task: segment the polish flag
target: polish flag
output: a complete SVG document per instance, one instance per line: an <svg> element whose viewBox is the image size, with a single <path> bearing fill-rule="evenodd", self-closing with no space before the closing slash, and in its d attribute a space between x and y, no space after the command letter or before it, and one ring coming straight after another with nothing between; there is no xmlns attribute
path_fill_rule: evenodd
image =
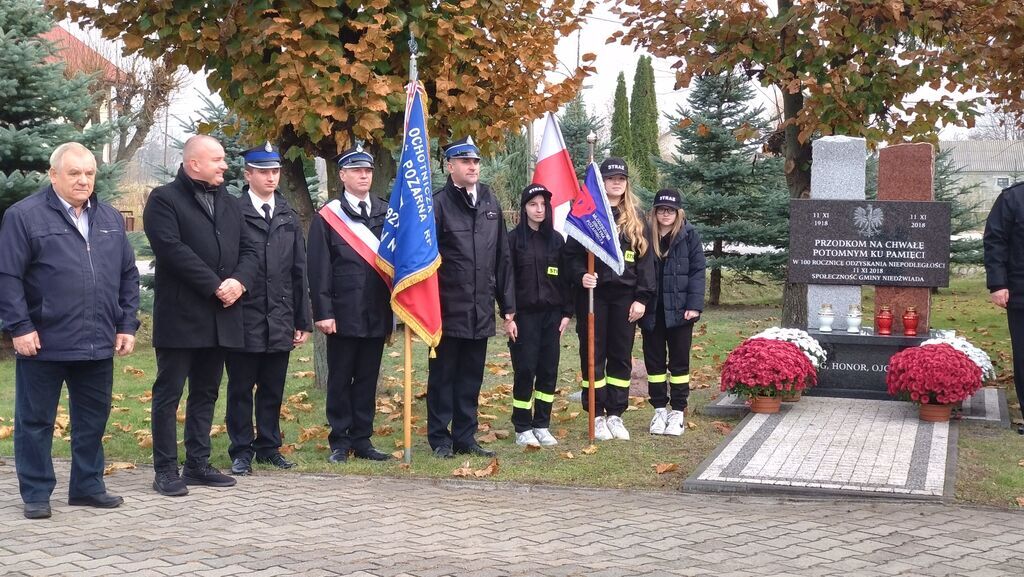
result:
<svg viewBox="0 0 1024 577"><path fill-rule="evenodd" d="M549 112L538 154L538 159L532 182L543 185L552 193L553 223L555 229L564 235L564 224L572 203L581 188L555 116Z"/></svg>

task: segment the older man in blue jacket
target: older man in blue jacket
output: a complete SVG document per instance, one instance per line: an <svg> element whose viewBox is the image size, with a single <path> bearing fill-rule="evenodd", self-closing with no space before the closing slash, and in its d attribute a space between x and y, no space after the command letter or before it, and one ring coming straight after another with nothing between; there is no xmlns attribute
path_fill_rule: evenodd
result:
<svg viewBox="0 0 1024 577"><path fill-rule="evenodd" d="M96 157L80 143L67 143L56 148L50 157L50 185L6 210L0 229L0 325L12 335L16 354L14 447L16 470L27 519L51 517L49 500L56 483L50 452L56 414L63 383L68 385L72 456L68 504L112 509L122 504L123 498L107 493L103 479L104 455L101 440L110 413L113 377L113 354L128 355L134 347L139 299L139 276L120 212L98 201L93 191L96 172Z"/></svg>

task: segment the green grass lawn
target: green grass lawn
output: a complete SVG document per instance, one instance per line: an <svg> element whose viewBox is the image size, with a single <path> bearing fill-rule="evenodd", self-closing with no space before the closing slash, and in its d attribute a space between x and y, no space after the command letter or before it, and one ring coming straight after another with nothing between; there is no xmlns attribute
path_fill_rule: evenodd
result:
<svg viewBox="0 0 1024 577"><path fill-rule="evenodd" d="M579 404L564 398L578 388L579 365L575 332L570 328L563 339L558 391L551 428L560 441L559 447L528 452L514 445L511 422L511 366L505 340L496 336L490 343L480 410L484 445L498 451L500 471L488 479L529 483L646 489L674 489L709 455L738 420L707 417L700 411L718 392L718 374L722 360L744 337L779 323L781 292L779 285L728 285L723 305L707 310L695 334L691 368L693 382L688 429L682 437L654 437L646 433L652 409L640 397L632 398L624 420L634 440L598 443L596 452L588 452L587 419ZM414 402L413 464L405 468L399 460L383 463L354 460L342 466L328 463L323 393L310 375L313 369L311 344L296 350L292 356L282 421L288 458L298 462L300 471L419 477L450 478L466 459L439 460L432 457L425 436L426 347L414 343L413 388L418 397ZM961 427L957 499L1000 506L1015 506L1015 497L1024 496L1024 437L998 428L970 425ZM114 408L109 421L105 444L108 463L127 462L146 468L151 461L149 442L149 393L155 373L155 360L148 336L146 318L137 351L131 357L115 359ZM1013 416L1019 415L1013 391L1008 338L1004 313L989 304L982 277L959 278L933 298L933 325L938 328L957 328L990 353L1000 372L999 385L1007 386ZM402 450L402 358L400 340L384 352L373 443L388 453ZM13 361L0 361L0 456L13 454L12 441L2 433L13 421ZM220 424L213 433L213 464L228 468L227 436ZM54 440L54 455L68 457L67 432ZM471 458L469 467L482 470L489 462L484 458ZM220 399L215 423L223 423L224 402ZM656 465L674 465L667 473L656 473ZM865 290L867 311L873 291ZM639 334L634 353L641 358Z"/></svg>

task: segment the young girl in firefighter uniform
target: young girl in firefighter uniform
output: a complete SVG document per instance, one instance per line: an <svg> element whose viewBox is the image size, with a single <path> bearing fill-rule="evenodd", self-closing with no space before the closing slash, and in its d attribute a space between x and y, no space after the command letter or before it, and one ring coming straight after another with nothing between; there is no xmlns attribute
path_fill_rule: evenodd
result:
<svg viewBox="0 0 1024 577"><path fill-rule="evenodd" d="M550 193L543 185L531 184L524 189L521 196L521 211L519 225L509 233L510 253L515 283L517 339L508 341L514 373L512 422L515 428L517 445L557 445L557 441L549 430L551 407L554 399L560 350L559 340L572 315L571 291L561 272L561 254L565 243L561 235L553 230Z"/></svg>
<svg viewBox="0 0 1024 577"><path fill-rule="evenodd" d="M656 290L655 268L648 227L628 180L628 167L622 158L606 158L600 167L606 193L618 230L625 268L619 276L599 259L595 259L595 275L587 274L586 248L570 237L565 250L569 278L576 287L575 300L582 372L583 406L588 409L587 325L588 311L587 288L594 288L595 438L599 440L621 439L628 440L630 436L621 418L627 407L632 365L632 353L637 323L652 303Z"/></svg>
<svg viewBox="0 0 1024 577"><path fill-rule="evenodd" d="M686 220L679 191L665 188L656 194L650 220L653 233L653 250L656 266L657 294L640 322L643 339L644 359L648 376L650 403L656 409L649 428L651 434L681 436L684 429L684 417L690 389L689 361L694 323L699 319L704 303L706 261L699 232Z"/></svg>

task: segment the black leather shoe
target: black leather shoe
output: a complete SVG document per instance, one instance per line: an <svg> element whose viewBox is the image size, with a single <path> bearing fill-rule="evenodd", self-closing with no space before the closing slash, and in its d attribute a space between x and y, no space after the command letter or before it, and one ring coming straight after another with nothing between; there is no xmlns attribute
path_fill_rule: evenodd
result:
<svg viewBox="0 0 1024 577"><path fill-rule="evenodd" d="M469 446L454 449L454 453L459 454L469 454L488 458L496 456L496 452L484 448L478 444L474 444Z"/></svg>
<svg viewBox="0 0 1024 577"><path fill-rule="evenodd" d="M153 489L164 496L183 496L188 494L188 489L185 483L180 477L176 468L174 470L157 471L153 484Z"/></svg>
<svg viewBox="0 0 1024 577"><path fill-rule="evenodd" d="M251 458L248 454L234 459L230 471L232 475L241 476L249 475L252 473Z"/></svg>
<svg viewBox="0 0 1024 577"><path fill-rule="evenodd" d="M69 497L68 504L72 506L86 506L100 508L116 508L124 502L122 497L105 492L99 494L76 497Z"/></svg>
<svg viewBox="0 0 1024 577"><path fill-rule="evenodd" d="M348 449L334 449L328 459L329 462L338 464L342 463L346 463L348 459Z"/></svg>
<svg viewBox="0 0 1024 577"><path fill-rule="evenodd" d="M258 463L272 465L280 469L289 469L295 466L297 464L289 461L279 453L275 453L266 457L257 456L255 460Z"/></svg>
<svg viewBox="0 0 1024 577"><path fill-rule="evenodd" d="M453 458L454 456L453 452L451 447L447 446L439 446L433 449L434 456L438 458L449 459Z"/></svg>
<svg viewBox="0 0 1024 577"><path fill-rule="evenodd" d="M225 475L215 468L206 463L186 463L182 470L181 480L187 485L200 485L214 487L229 487L236 485L236 480L232 477Z"/></svg>
<svg viewBox="0 0 1024 577"><path fill-rule="evenodd" d="M24 516L28 519L43 519L51 517L51 508L49 502L37 502L33 503L24 503Z"/></svg>
<svg viewBox="0 0 1024 577"><path fill-rule="evenodd" d="M354 452L355 457L362 459L377 461L384 461L391 460L392 456L379 451L375 447L370 447L366 449L356 450Z"/></svg>

